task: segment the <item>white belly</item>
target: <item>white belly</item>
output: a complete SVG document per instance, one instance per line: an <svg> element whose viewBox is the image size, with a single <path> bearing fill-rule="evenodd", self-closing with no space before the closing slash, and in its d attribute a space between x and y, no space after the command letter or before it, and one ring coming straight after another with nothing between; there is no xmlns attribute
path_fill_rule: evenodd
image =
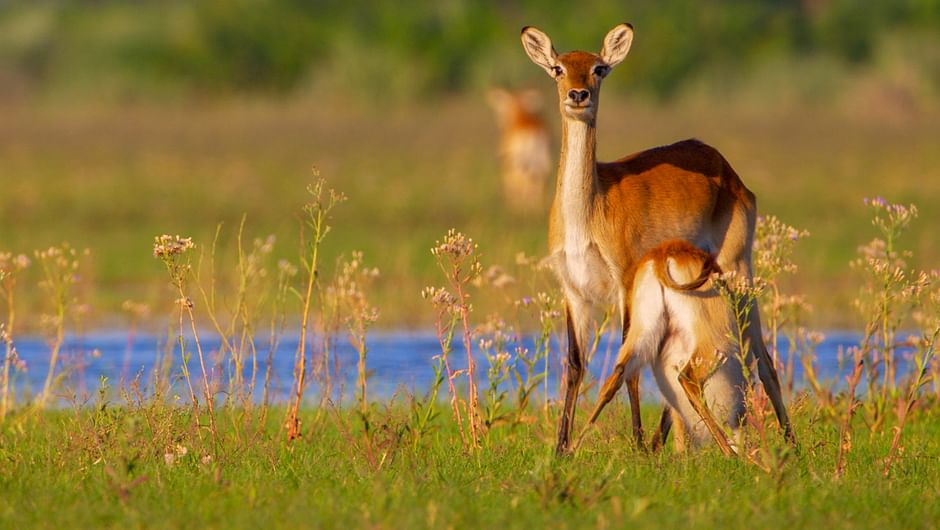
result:
<svg viewBox="0 0 940 530"><path fill-rule="evenodd" d="M617 302L618 297L619 285L612 270L595 245L591 244L578 251L561 250L553 256L553 267L556 274L563 285L567 293L573 294L592 304Z"/></svg>

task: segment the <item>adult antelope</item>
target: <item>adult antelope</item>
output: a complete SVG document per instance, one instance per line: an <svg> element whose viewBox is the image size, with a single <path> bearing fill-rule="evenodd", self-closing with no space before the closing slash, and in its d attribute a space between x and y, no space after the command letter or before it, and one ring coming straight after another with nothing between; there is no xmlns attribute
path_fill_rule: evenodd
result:
<svg viewBox="0 0 940 530"><path fill-rule="evenodd" d="M541 211L544 206L546 186L551 170L550 138L545 124L540 115L542 100L538 92L531 90L512 91L501 88L493 88L488 92L487 99L494 112L501 132L499 146L504 197L509 207L516 211L523 212Z"/></svg>
<svg viewBox="0 0 940 530"><path fill-rule="evenodd" d="M601 81L624 59L630 48L634 33L631 24L618 24L606 36L599 54L575 50L559 56L547 35L534 27L524 27L520 38L528 57L556 80L562 124L561 150L555 196L551 207L548 238L550 257L565 294L568 346L565 400L558 428L557 453L567 452L581 382L585 370L583 354L594 304L617 303L622 316L624 338L629 328L629 298L638 260L652 248L668 240L685 240L715 255L720 268L751 277L751 256L756 214L756 200L718 150L694 139L643 151L606 164L596 160L596 122ZM763 341L759 314L755 303L747 330L752 354L758 361L758 373L788 440L794 438L781 396L779 381ZM627 381L635 436L642 444L637 376Z"/></svg>

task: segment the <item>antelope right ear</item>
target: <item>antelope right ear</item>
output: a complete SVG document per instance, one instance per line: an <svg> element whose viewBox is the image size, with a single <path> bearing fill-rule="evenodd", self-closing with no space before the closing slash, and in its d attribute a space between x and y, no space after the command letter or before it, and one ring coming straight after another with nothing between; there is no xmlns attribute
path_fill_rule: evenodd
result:
<svg viewBox="0 0 940 530"><path fill-rule="evenodd" d="M544 33L535 27L527 26L522 29L521 36L522 43L525 50L530 59L536 64L541 67L550 75L554 76L553 68L556 64L557 53L553 47L550 38Z"/></svg>
<svg viewBox="0 0 940 530"><path fill-rule="evenodd" d="M621 23L616 26L606 35L600 54L601 57L611 68L623 61L630 49L632 43L634 32L632 25L625 23Z"/></svg>

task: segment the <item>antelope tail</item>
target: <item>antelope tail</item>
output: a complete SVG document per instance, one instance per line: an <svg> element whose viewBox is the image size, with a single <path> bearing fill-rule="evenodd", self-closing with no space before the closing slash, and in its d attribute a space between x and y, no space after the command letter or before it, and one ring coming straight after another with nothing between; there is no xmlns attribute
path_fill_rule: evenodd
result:
<svg viewBox="0 0 940 530"><path fill-rule="evenodd" d="M678 283L674 280L669 271L668 264L669 255L660 259L655 260L655 273L658 279L662 284L670 289L678 291L691 291L696 290L703 286L710 278L713 273L721 273L721 270L714 258L709 256L701 262L701 269L698 277L687 283Z"/></svg>

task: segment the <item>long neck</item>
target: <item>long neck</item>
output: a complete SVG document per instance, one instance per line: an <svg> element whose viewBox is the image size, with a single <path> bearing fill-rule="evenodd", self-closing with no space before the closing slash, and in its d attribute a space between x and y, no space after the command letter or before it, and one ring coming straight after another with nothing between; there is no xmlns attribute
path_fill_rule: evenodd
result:
<svg viewBox="0 0 940 530"><path fill-rule="evenodd" d="M562 148L560 158L556 198L561 213L565 236L565 246L583 247L589 243L590 219L597 177L596 154L596 127L594 122L585 122L562 118Z"/></svg>

